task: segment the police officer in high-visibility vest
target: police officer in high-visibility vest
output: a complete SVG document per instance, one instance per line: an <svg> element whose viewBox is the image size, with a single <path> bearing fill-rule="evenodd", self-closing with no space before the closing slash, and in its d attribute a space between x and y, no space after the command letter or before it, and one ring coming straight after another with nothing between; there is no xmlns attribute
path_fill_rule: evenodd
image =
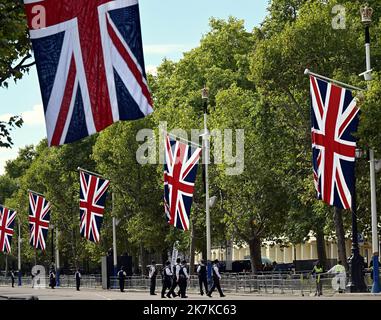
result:
<svg viewBox="0 0 381 320"><path fill-rule="evenodd" d="M166 297L171 298L170 293L170 291L166 294L166 290L168 289L170 290L171 289L172 285L172 281L173 273L171 269L171 265L170 261L168 261L165 263L165 267L162 272L162 285L161 298L165 298Z"/></svg>
<svg viewBox="0 0 381 320"><path fill-rule="evenodd" d="M321 275L324 271L324 270L319 260L317 262L312 271L312 275L313 273L315 276L316 286L316 290L315 295L319 296L323 294L322 291L322 286Z"/></svg>
<svg viewBox="0 0 381 320"><path fill-rule="evenodd" d="M339 285L338 289L339 293L343 292L345 290L346 282L346 271L344 266L343 266L341 261L339 260L337 265L333 266L327 273L332 273L336 275L335 279L337 278L338 283Z"/></svg>

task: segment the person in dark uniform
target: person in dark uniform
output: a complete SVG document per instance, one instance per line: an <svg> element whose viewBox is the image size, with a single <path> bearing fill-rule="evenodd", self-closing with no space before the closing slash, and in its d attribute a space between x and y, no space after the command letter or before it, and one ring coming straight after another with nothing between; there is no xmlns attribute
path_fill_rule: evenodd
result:
<svg viewBox="0 0 381 320"><path fill-rule="evenodd" d="M79 291L80 291L80 287L81 275L79 267L75 273L76 286L76 290Z"/></svg>
<svg viewBox="0 0 381 320"><path fill-rule="evenodd" d="M124 292L124 287L126 275L126 272L124 271L124 267L123 265L117 274L118 280L119 278L119 283L120 291L123 292Z"/></svg>
<svg viewBox="0 0 381 320"><path fill-rule="evenodd" d="M12 288L14 288L15 278L14 272L13 269L10 271L11 280Z"/></svg>
<svg viewBox="0 0 381 320"><path fill-rule="evenodd" d="M165 263L165 267L162 274L162 285L161 298L165 298L166 295L168 298L170 298L170 292L169 292L166 294L166 290L168 289L170 290L172 286L172 282L173 272L172 272L170 264L171 264L169 260Z"/></svg>
<svg viewBox="0 0 381 320"><path fill-rule="evenodd" d="M173 276L172 286L171 288L167 295L173 295L171 296L175 297L177 296L175 292L174 292L178 284L177 280L176 275L179 271L180 267L180 263L181 259L179 258L177 258L176 263L173 267L173 272L172 270Z"/></svg>
<svg viewBox="0 0 381 320"><path fill-rule="evenodd" d="M156 295L155 291L156 287L156 283L157 271L156 264L154 260L152 260L149 272L150 284L150 295Z"/></svg>
<svg viewBox="0 0 381 320"><path fill-rule="evenodd" d="M189 278L186 265L187 264L186 260L183 260L176 276L180 290L180 294L181 298L187 298L186 294L187 282Z"/></svg>
<svg viewBox="0 0 381 320"><path fill-rule="evenodd" d="M219 270L219 266L218 268L219 261L216 259L213 264L212 270L213 278L213 285L209 292L206 294L210 297L212 297L212 295L213 291L217 288L218 292L219 290L220 297L225 297L220 286L221 274L220 276Z"/></svg>
<svg viewBox="0 0 381 320"><path fill-rule="evenodd" d="M207 273L207 268L205 264L205 260L202 259L199 264L197 268L197 272L199 281L200 293L202 295L204 294L203 287L204 284L205 292L206 293L208 293Z"/></svg>
<svg viewBox="0 0 381 320"><path fill-rule="evenodd" d="M49 273L49 279L50 283L49 286L53 289L55 288L56 284L56 277L54 267L52 266Z"/></svg>

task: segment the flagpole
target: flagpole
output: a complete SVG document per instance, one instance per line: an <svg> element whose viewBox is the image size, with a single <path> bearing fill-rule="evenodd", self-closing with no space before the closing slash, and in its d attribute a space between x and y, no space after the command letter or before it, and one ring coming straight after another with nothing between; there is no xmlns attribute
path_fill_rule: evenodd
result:
<svg viewBox="0 0 381 320"><path fill-rule="evenodd" d="M304 74L307 75L311 75L318 78L331 82L346 88L358 91L365 91L365 89L364 89L347 84L340 81L335 80L312 72L309 69L305 69Z"/></svg>
<svg viewBox="0 0 381 320"><path fill-rule="evenodd" d="M207 126L207 119L208 95L208 91L206 85L202 90L202 98L204 101L204 132L202 136L203 140L204 153L205 157L204 159L205 173L205 198L206 220L206 227L207 249L207 257L208 275L208 279L211 280L211 226L210 217L209 194L209 177L208 173L209 155L209 139L210 135Z"/></svg>
<svg viewBox="0 0 381 320"><path fill-rule="evenodd" d="M373 264L373 280L372 293L378 293L381 291L379 279L379 261L378 238L378 231L376 195L375 161L374 150L370 148L369 153L370 175L371 201L371 210L372 232L372 248L373 254L372 258ZM366 70L363 74L365 79L368 83L368 89L369 87L369 81L372 80L371 71L371 61L370 44L371 40L370 35L370 26L372 19L373 9L367 6L363 6L360 11L362 18L362 22L365 28L365 40L366 62Z"/></svg>
<svg viewBox="0 0 381 320"><path fill-rule="evenodd" d="M21 224L19 218L18 221L18 286L20 286L22 285L21 270Z"/></svg>
<svg viewBox="0 0 381 320"><path fill-rule="evenodd" d="M117 273L117 253L116 234L116 220L114 208L114 189L112 192L112 216L113 236L113 276L116 277Z"/></svg>

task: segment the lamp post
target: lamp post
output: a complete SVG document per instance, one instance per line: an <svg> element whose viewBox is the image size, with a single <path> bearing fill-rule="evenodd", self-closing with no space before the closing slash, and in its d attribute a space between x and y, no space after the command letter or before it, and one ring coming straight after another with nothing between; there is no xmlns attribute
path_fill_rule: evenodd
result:
<svg viewBox="0 0 381 320"><path fill-rule="evenodd" d="M349 262L350 263L351 275L350 292L367 292L367 287L364 280L364 258L360 254L358 240L357 212L356 189L356 180L354 177L354 183L352 199L352 245L351 252L352 250L352 255ZM356 149L356 159L362 158L363 153L361 149ZM356 177L356 174L353 176Z"/></svg>
<svg viewBox="0 0 381 320"><path fill-rule="evenodd" d="M21 266L21 241L22 243L21 234L21 224L19 220L18 222L18 286L21 286L22 284Z"/></svg>
<svg viewBox="0 0 381 320"><path fill-rule="evenodd" d="M372 228L372 247L373 255L372 259L373 263L373 280L372 293L380 293L379 272L379 260L378 239L377 224L378 226L377 217L376 194L375 164L374 150L370 149L369 152L370 174L371 202ZM363 74L366 81L371 81L372 77L371 73L372 71L371 66L370 43L370 26L372 22L373 9L366 4L360 8L361 17L365 30L365 40L366 62L366 70Z"/></svg>
<svg viewBox="0 0 381 320"><path fill-rule="evenodd" d="M206 85L202 90L202 98L204 102L204 132L202 136L203 142L204 161L205 177L205 189L206 223L206 227L207 249L208 273L208 278L211 279L211 234L210 215L210 211L209 188L209 183L208 168L210 153L209 141L210 135L207 126L207 111L209 95L208 88L207 90Z"/></svg>
<svg viewBox="0 0 381 320"><path fill-rule="evenodd" d="M60 287L60 267L59 250L59 231L57 228L56 233L56 283L57 287Z"/></svg>

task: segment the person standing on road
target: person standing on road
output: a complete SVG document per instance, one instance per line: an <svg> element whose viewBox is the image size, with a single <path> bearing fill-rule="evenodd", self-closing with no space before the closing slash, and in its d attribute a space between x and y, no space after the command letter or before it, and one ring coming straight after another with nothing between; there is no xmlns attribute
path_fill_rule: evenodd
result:
<svg viewBox="0 0 381 320"><path fill-rule="evenodd" d="M172 285L172 280L173 274L171 270L170 261L167 261L165 264L165 268L163 269L162 278L162 285L161 298L165 298L165 296L169 298L171 298L170 293L170 291L166 294L166 290L168 289L170 290L171 289Z"/></svg>
<svg viewBox="0 0 381 320"><path fill-rule="evenodd" d="M346 272L345 268L342 264L342 263L340 259L337 264L330 269L327 273L332 273L336 275L337 281L339 285L338 288L339 293L341 293L345 290L346 284Z"/></svg>
<svg viewBox="0 0 381 320"><path fill-rule="evenodd" d="M174 292L178 284L176 275L177 275L180 269L180 263L181 259L179 258L177 258L176 263L177 264L173 266L173 279L172 286L170 290L167 295L173 295L171 296L175 297L177 296L175 292Z"/></svg>
<svg viewBox="0 0 381 320"><path fill-rule="evenodd" d="M79 291L80 291L80 289L81 275L80 270L79 267L75 273L76 286L76 290Z"/></svg>
<svg viewBox="0 0 381 320"><path fill-rule="evenodd" d="M189 278L189 276L187 272L187 266L186 268L187 263L186 260L183 260L180 267L177 272L176 276L180 290L180 294L181 298L187 298L186 294L187 282Z"/></svg>
<svg viewBox="0 0 381 320"><path fill-rule="evenodd" d="M11 280L12 288L14 288L15 278L14 272L13 269L10 271Z"/></svg>
<svg viewBox="0 0 381 320"><path fill-rule="evenodd" d="M156 264L154 260L152 260L149 272L150 284L150 295L156 295L155 291L156 287L156 283L157 271Z"/></svg>
<svg viewBox="0 0 381 320"><path fill-rule="evenodd" d="M317 295L318 296L323 295L322 290L321 274L325 271L324 270L319 260L317 262L312 271L312 275L313 273L315 276L316 285L316 289L315 296Z"/></svg>
<svg viewBox="0 0 381 320"><path fill-rule="evenodd" d="M206 268L205 260L202 259L199 264L196 271L197 271L199 281L200 293L202 295L204 294L203 287L203 285L205 289L205 293L208 293L207 273L207 266Z"/></svg>
<svg viewBox="0 0 381 320"><path fill-rule="evenodd" d="M49 278L50 282L49 285L52 289L54 289L56 284L56 277L54 267L52 266L49 273Z"/></svg>
<svg viewBox="0 0 381 320"><path fill-rule="evenodd" d="M209 292L206 294L210 297L212 297L212 295L213 291L217 288L218 292L219 290L220 297L225 297L221 288L220 285L221 276L219 272L219 268L218 265L219 261L216 259L213 264L212 270L213 276L213 285Z"/></svg>
<svg viewBox="0 0 381 320"><path fill-rule="evenodd" d="M119 279L119 283L120 291L123 292L124 292L124 285L126 276L127 276L125 271L124 270L124 266L122 266L117 275L118 279Z"/></svg>

